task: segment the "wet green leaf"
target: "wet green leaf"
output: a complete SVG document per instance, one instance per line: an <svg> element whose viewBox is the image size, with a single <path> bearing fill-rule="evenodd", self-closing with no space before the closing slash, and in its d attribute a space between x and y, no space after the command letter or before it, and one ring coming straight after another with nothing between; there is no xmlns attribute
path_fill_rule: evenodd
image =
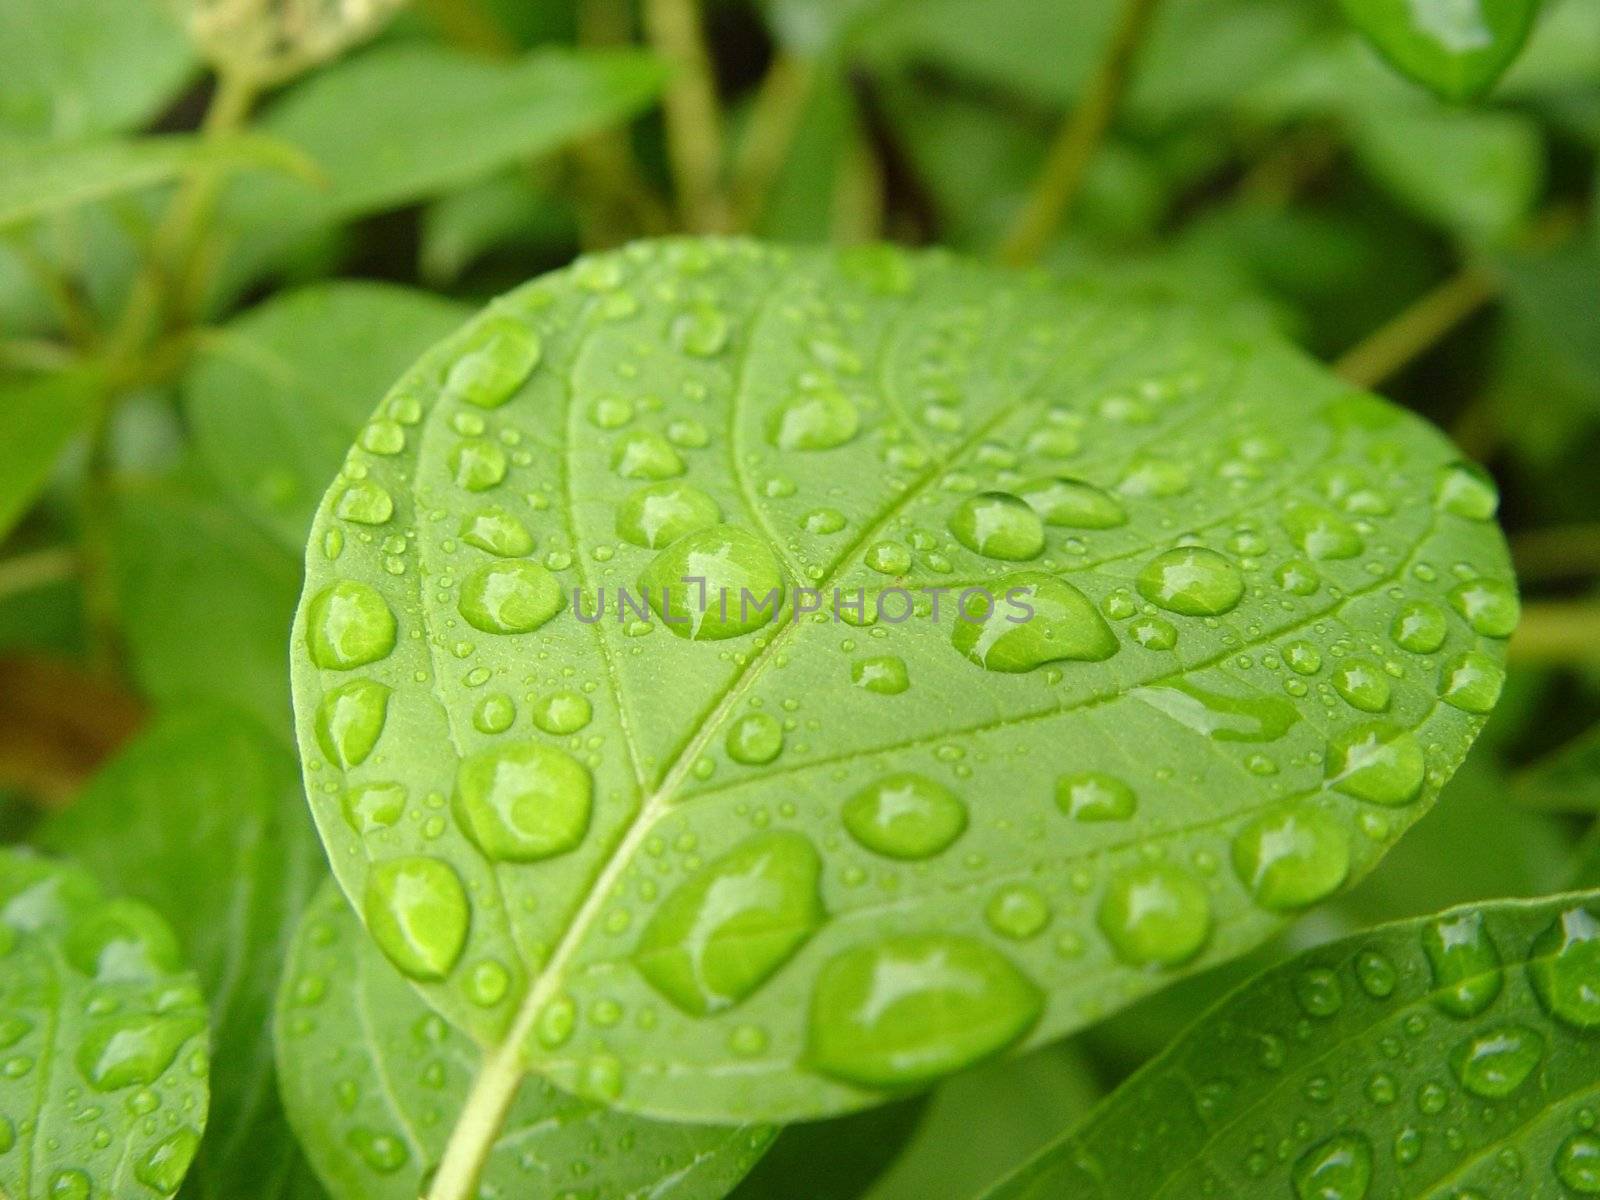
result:
<svg viewBox="0 0 1600 1200"><path fill-rule="evenodd" d="M144 1200L176 1194L198 1146L207 1115L206 1011L195 976L185 968L174 932L153 910L131 899L107 899L84 870L11 849L0 849L0 1147L0 1193L18 1200L75 1200L92 1196L123 1200Z"/></svg>
<svg viewBox="0 0 1600 1200"><path fill-rule="evenodd" d="M372 399L429 346L458 325L466 311L460 306L433 296L388 285L356 282L334 282L279 294L230 323L208 340L184 383L184 402L200 457L233 499L291 549L302 547L316 504L370 412Z"/></svg>
<svg viewBox="0 0 1600 1200"><path fill-rule="evenodd" d="M249 1179L252 1197L285 1196L298 1158L278 1101L270 1038L264 1037L288 944L302 909L325 871L290 753L255 721L220 708L198 707L163 715L109 765L71 807L51 817L36 834L39 845L79 860L110 888L151 905L171 926L208 999L212 1026L212 1116L185 1193L200 1198L235 1196L241 1180Z"/></svg>
<svg viewBox="0 0 1600 1200"><path fill-rule="evenodd" d="M432 1012L368 940L340 892L330 884L319 893L300 925L279 1000L276 1031L282 1091L292 1122L333 1200L415 1200L442 1152L452 1116L465 1100L482 1051ZM671 1125L625 1116L569 1096L542 1081L528 1081L509 1112L482 1177L486 1194L555 1197L576 1182L589 1194L615 1200L712 1200L727 1193L769 1144L770 1129Z"/></svg>
<svg viewBox="0 0 1600 1200"><path fill-rule="evenodd" d="M100 385L93 375L84 371L26 378L0 377L0 542L11 532L47 481L62 452L85 427L100 395Z"/></svg>
<svg viewBox="0 0 1600 1200"><path fill-rule="evenodd" d="M1515 59L1527 39L1539 9L1538 0L1360 0L1340 0L1347 17L1398 70L1447 99L1467 100L1487 92Z"/></svg>
<svg viewBox="0 0 1600 1200"><path fill-rule="evenodd" d="M991 1200L1070 1196L1084 1200L1204 1194L1222 1181L1241 1200L1292 1196L1342 1200L1371 1196L1561 1197L1594 1193L1600 1149L1592 1108L1600 1091L1600 1047L1592 1037L1600 1019L1600 893L1482 904L1383 927L1328 944L1271 968L1223 1000L1069 1134L987 1196Z"/></svg>
<svg viewBox="0 0 1600 1200"><path fill-rule="evenodd" d="M803 254L738 242L672 242L587 260L505 298L403 378L373 414L395 454L355 450L316 519L293 649L298 724L309 793L337 876L379 943L442 1014L497 1051L481 1085L493 1092L526 1067L576 1092L653 1116L785 1119L860 1108L1002 1051L1055 1038L1184 973L1233 957L1370 868L1448 778L1494 700L1517 607L1488 480L1419 420L1349 388L1272 340L1224 333L1202 317L890 248ZM617 615L619 587L640 600L652 605ZM859 588L872 623L850 611Z"/></svg>

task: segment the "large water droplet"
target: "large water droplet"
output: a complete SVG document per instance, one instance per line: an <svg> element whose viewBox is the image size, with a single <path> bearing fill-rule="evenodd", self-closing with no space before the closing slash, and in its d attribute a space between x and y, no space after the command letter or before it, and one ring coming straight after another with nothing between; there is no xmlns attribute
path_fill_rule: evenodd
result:
<svg viewBox="0 0 1600 1200"><path fill-rule="evenodd" d="M784 450L824 450L841 446L854 438L860 427L860 414L855 404L836 389L827 388L797 397L775 412L769 426L769 436L773 444Z"/></svg>
<svg viewBox="0 0 1600 1200"><path fill-rule="evenodd" d="M910 685L908 672L904 660L896 656L874 656L855 660L851 665L852 681L856 686L879 695L898 695L907 691Z"/></svg>
<svg viewBox="0 0 1600 1200"><path fill-rule="evenodd" d="M1433 1003L1442 1011L1457 1017L1472 1017L1483 1011L1499 994L1502 984L1502 960L1480 912L1470 911L1431 922L1422 933L1422 947L1431 967L1434 985Z"/></svg>
<svg viewBox="0 0 1600 1200"><path fill-rule="evenodd" d="M1558 1148L1554 1161L1554 1170L1558 1178L1566 1187L1583 1196L1600 1195L1600 1133L1581 1131L1568 1136Z"/></svg>
<svg viewBox="0 0 1600 1200"><path fill-rule="evenodd" d="M204 1020L198 1016L156 1015L141 1014L108 1019L92 1027L79 1046L75 1057L80 1072L97 1090L110 1091L132 1086L152 1084L170 1068L183 1045L204 1029Z"/></svg>
<svg viewBox="0 0 1600 1200"><path fill-rule="evenodd" d="M465 890L453 867L441 860L419 856L407 856L374 863L368 874L363 909L369 932L385 955L402 973L419 980L440 980L449 974L464 947L471 914Z"/></svg>
<svg viewBox="0 0 1600 1200"><path fill-rule="evenodd" d="M784 575L769 545L753 533L732 525L717 525L684 535L658 554L638 579L652 609L675 635L690 640L720 640L751 633L774 620L783 598Z"/></svg>
<svg viewBox="0 0 1600 1200"><path fill-rule="evenodd" d="M1131 694L1184 726L1213 740L1233 742L1269 742L1283 737L1299 720L1299 714L1291 702L1270 695L1256 694L1231 695L1210 690L1193 683L1179 680L1169 684L1135 688Z"/></svg>
<svg viewBox="0 0 1600 1200"><path fill-rule="evenodd" d="M68 960L80 971L99 982L133 981L151 982L181 970L181 952L170 927L148 908L129 900L113 899L88 914L73 925L66 939L65 949Z"/></svg>
<svg viewBox="0 0 1600 1200"><path fill-rule="evenodd" d="M645 487L633 493L619 506L616 516L616 533L626 541L650 549L658 549L691 532L717 524L723 519L720 507L707 493L687 483L668 482Z"/></svg>
<svg viewBox="0 0 1600 1200"><path fill-rule="evenodd" d="M467 544L502 558L519 558L530 554L534 548L534 539L520 520L503 509L486 507L465 517L460 528L461 539Z"/></svg>
<svg viewBox="0 0 1600 1200"><path fill-rule="evenodd" d="M1205 945L1212 925L1210 900L1204 886L1184 869L1167 863L1148 863L1118 871L1108 884L1098 910L1097 922L1117 956L1131 965L1176 966L1191 959Z"/></svg>
<svg viewBox="0 0 1600 1200"><path fill-rule="evenodd" d="M1498 701L1505 681L1505 670L1487 655L1474 651L1468 651L1448 662L1441 670L1439 692L1441 700L1462 711L1479 715L1489 713Z"/></svg>
<svg viewBox="0 0 1600 1200"><path fill-rule="evenodd" d="M1362 538L1352 525L1333 510L1318 505L1297 505L1287 510L1282 519L1283 527L1293 541L1313 561L1350 559L1358 556L1364 549Z"/></svg>
<svg viewBox="0 0 1600 1200"><path fill-rule="evenodd" d="M1587 1030L1600 1028L1600 916L1585 907L1573 907L1563 912L1531 945L1527 970L1537 997L1553 1017L1572 1027Z"/></svg>
<svg viewBox="0 0 1600 1200"><path fill-rule="evenodd" d="M959 505L949 520L949 528L958 540L969 549L987 557L1009 561L1025 561L1036 557L1043 551L1045 543L1043 523L1031 507L1018 497L1003 492L985 492L968 498Z"/></svg>
<svg viewBox="0 0 1600 1200"><path fill-rule="evenodd" d="M1457 1045L1450 1054L1449 1060L1453 1073L1468 1092L1486 1099L1498 1099L1508 1096L1522 1085L1538 1066L1544 1054L1544 1041L1540 1034L1522 1025L1507 1025L1478 1034Z"/></svg>
<svg viewBox="0 0 1600 1200"><path fill-rule="evenodd" d="M311 600L307 613L307 638L310 657L317 667L333 670L349 670L383 659L394 649L397 633L394 615L381 595L369 585L355 581L345 580L328 585Z"/></svg>
<svg viewBox="0 0 1600 1200"><path fill-rule="evenodd" d="M985 909L985 918L991 929L1001 936L1020 941L1034 937L1046 927L1051 917L1050 903L1039 889L1029 884L1008 884L997 891Z"/></svg>
<svg viewBox="0 0 1600 1200"><path fill-rule="evenodd" d="M342 810L347 823L358 834L366 835L393 826L403 816L408 794L403 785L393 782L378 782L361 785L347 790L342 797Z"/></svg>
<svg viewBox="0 0 1600 1200"><path fill-rule="evenodd" d="M1426 600L1414 600L1406 603L1397 611L1390 629L1390 637L1401 648L1413 653L1428 654L1439 649L1448 634L1448 617L1438 605Z"/></svg>
<svg viewBox="0 0 1600 1200"><path fill-rule="evenodd" d="M463 581L458 607L464 619L476 629L493 634L521 634L536 630L561 611L564 599L560 582L553 573L541 564L526 560L492 562L477 568Z"/></svg>
<svg viewBox="0 0 1600 1200"><path fill-rule="evenodd" d="M807 1063L818 1072L869 1088L898 1088L933 1080L1002 1050L1022 1037L1038 1018L1044 995L1009 959L982 942L949 934L903 935L841 952L827 962L818 976L810 1010Z"/></svg>
<svg viewBox="0 0 1600 1200"><path fill-rule="evenodd" d="M1127 522L1126 508L1116 497L1089 483L1068 477L1048 477L1029 481L1018 488L1021 498L1050 526L1085 529L1108 529L1118 527Z"/></svg>
<svg viewBox="0 0 1600 1200"><path fill-rule="evenodd" d="M1077 587L1042 573L1018 573L998 581L995 593L972 597L954 627L952 645L973 662L989 670L1011 673L1025 672L1054 661L1101 661L1115 654L1120 645L1093 603Z"/></svg>
<svg viewBox="0 0 1600 1200"><path fill-rule="evenodd" d="M91 1200L93 1190L90 1178L84 1171L76 1169L56 1170L49 1179L48 1200Z"/></svg>
<svg viewBox="0 0 1600 1200"><path fill-rule="evenodd" d="M1137 588L1146 599L1172 612L1190 616L1211 616L1224 614L1237 606L1244 592L1243 579L1236 565L1222 554L1200 547L1179 547L1163 552L1152 559L1138 575Z"/></svg>
<svg viewBox="0 0 1600 1200"><path fill-rule="evenodd" d="M843 806L841 814L844 825L854 839L870 851L892 858L911 860L932 857L949 847L966 829L968 818L966 806L955 794L938 783L913 773L898 773L881 778L852 796Z"/></svg>
<svg viewBox="0 0 1600 1200"><path fill-rule="evenodd" d="M1471 628L1480 635L1502 639L1510 637L1520 618L1520 606L1515 588L1511 584L1493 579L1482 578L1460 583L1448 593L1448 598L1452 606L1464 617Z"/></svg>
<svg viewBox="0 0 1600 1200"><path fill-rule="evenodd" d="M315 731L319 747L330 762L344 769L359 765L370 756L385 726L391 689L373 680L360 679L341 686L325 694L318 708L315 720Z"/></svg>
<svg viewBox="0 0 1600 1200"><path fill-rule="evenodd" d="M191 1128L183 1127L170 1134L140 1157L134 1165L134 1176L163 1197L175 1194L183 1180L199 1146L199 1135Z"/></svg>
<svg viewBox="0 0 1600 1200"><path fill-rule="evenodd" d="M1343 826L1329 814L1308 806L1295 806L1260 816L1244 827L1233 841L1232 860L1239 878L1263 907L1279 912L1305 906L1329 896L1343 884L1350 867L1349 837Z"/></svg>
<svg viewBox="0 0 1600 1200"><path fill-rule="evenodd" d="M1297 1200L1363 1200L1368 1194L1372 1177L1373 1157L1370 1142L1360 1134L1348 1132L1336 1135L1309 1150L1298 1159L1292 1169L1291 1178Z"/></svg>
<svg viewBox="0 0 1600 1200"><path fill-rule="evenodd" d="M540 696L532 705L531 716L536 727L547 733L563 736L578 732L587 726L592 718L592 704L582 693L567 689L563 689Z"/></svg>
<svg viewBox="0 0 1600 1200"><path fill-rule="evenodd" d="M818 890L822 863L815 849L805 837L791 832L774 832L750 838L695 874L664 901L643 932L632 961L652 986L677 1007L694 1016L705 1016L731 1008L749 996L788 961L822 924L825 914Z"/></svg>
<svg viewBox="0 0 1600 1200"><path fill-rule="evenodd" d="M448 373L444 387L445 398L465 401L484 408L498 407L510 399L531 374L542 356L542 342L534 331L509 316L495 315L485 319L468 334L467 345Z"/></svg>
<svg viewBox="0 0 1600 1200"><path fill-rule="evenodd" d="M1380 666L1368 660L1356 659L1343 662L1333 674L1333 683L1340 696L1354 708L1373 713L1384 711L1389 707L1391 692L1389 680Z"/></svg>
<svg viewBox="0 0 1600 1200"><path fill-rule="evenodd" d="M563 750L541 742L526 742L486 750L464 759L458 768L454 801L456 817L464 831L489 858L499 861L533 862L564 853L578 846L587 831L592 804L592 783L588 769Z"/></svg>
<svg viewBox="0 0 1600 1200"><path fill-rule="evenodd" d="M381 525L390 520L394 512L393 500L389 493L376 483L366 478L350 482L341 494L336 506L336 513L342 519L365 525Z"/></svg>
<svg viewBox="0 0 1600 1200"><path fill-rule="evenodd" d="M1494 517L1498 508L1499 496L1493 480L1484 469L1472 463L1458 462L1442 468L1439 474L1435 496L1437 506L1444 511L1470 520L1487 521Z"/></svg>
<svg viewBox="0 0 1600 1200"><path fill-rule="evenodd" d="M467 491L477 493L492 490L504 480L509 470L509 459L504 448L497 443L480 437L459 442L450 453L449 461L453 477L458 485Z"/></svg>
<svg viewBox="0 0 1600 1200"><path fill-rule="evenodd" d="M1116 777L1100 772L1083 772L1060 777L1055 784L1055 800L1059 809L1073 819L1086 822L1119 821L1132 818L1137 806L1136 794L1129 785Z"/></svg>
<svg viewBox="0 0 1600 1200"><path fill-rule="evenodd" d="M613 468L621 478L648 481L666 480L684 474L685 466L682 456L663 436L652 432L641 431L630 435L619 444L612 458Z"/></svg>
<svg viewBox="0 0 1600 1200"><path fill-rule="evenodd" d="M1363 801L1388 806L1399 806L1411 803L1420 793L1426 773L1425 756L1413 734L1387 724L1362 724L1337 734L1330 742L1326 760L1326 777L1336 789Z"/></svg>

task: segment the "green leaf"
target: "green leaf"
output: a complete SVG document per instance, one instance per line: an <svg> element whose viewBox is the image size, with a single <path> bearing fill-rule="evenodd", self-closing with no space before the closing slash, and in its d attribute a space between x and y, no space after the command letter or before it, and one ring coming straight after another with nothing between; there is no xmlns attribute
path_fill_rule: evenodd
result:
<svg viewBox="0 0 1600 1200"><path fill-rule="evenodd" d="M1222 1188L1240 1200L1288 1197L1562 1197L1593 1192L1600 1145L1591 1110L1600 1092L1600 1003L1600 893L1537 900L1493 902L1387 926L1328 944L1268 970L1223 1000L1068 1135L988 1195L987 1200L1072 1196L1076 1200L1202 1195Z"/></svg>
<svg viewBox="0 0 1600 1200"><path fill-rule="evenodd" d="M1513 62L1527 39L1539 9L1539 0L1472 0L1468 4L1452 0L1339 0L1348 18L1383 56L1401 72L1449 100L1467 100L1486 93Z"/></svg>
<svg viewBox="0 0 1600 1200"><path fill-rule="evenodd" d="M284 636L290 625L301 576L299 564L279 543L264 534L225 500L205 477L191 471L172 481L130 484L118 489L114 507L113 571L132 673L148 697L165 704L206 700L243 709L275 731L288 732L288 682L284 669Z"/></svg>
<svg viewBox="0 0 1600 1200"><path fill-rule="evenodd" d="M11 532L47 481L62 452L86 425L100 394L97 378L86 370L25 379L0 377L0 542Z"/></svg>
<svg viewBox="0 0 1600 1200"><path fill-rule="evenodd" d="M373 934L440 1012L496 1051L481 1083L491 1094L530 1068L569 1089L650 1115L707 1120L813 1117L871 1104L1005 1049L1055 1039L1181 974L1233 957L1373 865L1455 768L1497 692L1503 643L1518 612L1489 483L1425 423L1349 387L1274 340L1222 332L1205 317L884 246L830 253L696 241L649 244L583 262L505 298L402 378L373 416L396 455L357 450L316 518L292 651L300 745L313 807L336 874ZM955 590L910 619L894 589L981 587L958 620ZM792 590L774 615L769 587L819 588L824 610L797 621ZM880 972L903 973L894 1004L866 1003ZM882 618L862 629L848 607L858 589ZM495 1003L472 998L485 971L507 979ZM620 587L656 606L616 616ZM596 1004L625 1013L615 1025L592 1020Z"/></svg>
<svg viewBox="0 0 1600 1200"><path fill-rule="evenodd" d="M282 1093L293 1125L333 1200L416 1200L443 1148L452 1116L467 1096L481 1053L472 1041L431 1012L406 981L375 949L338 890L330 884L317 894L296 935L277 1010L276 1037ZM545 1082L529 1082L512 1105L482 1176L483 1193L510 1197L574 1195L569 1186L608 1200L710 1200L727 1194L771 1141L771 1129L669 1125L622 1115L564 1094Z"/></svg>
<svg viewBox="0 0 1600 1200"><path fill-rule="evenodd" d="M267 111L259 121L259 129L297 147L321 168L327 183L317 190L288 180L262 179L232 190L222 216L242 240L236 275L266 262L309 231L425 200L451 188L476 181L508 162L536 157L637 113L656 96L665 74L653 57L631 50L543 50L510 64L498 64L417 43L377 48L308 78Z"/></svg>
<svg viewBox="0 0 1600 1200"><path fill-rule="evenodd" d="M203 164L232 169L249 168L282 172L315 179L315 168L292 146L267 136L249 135L205 138L182 135L70 144L48 143L0 144L0 231L26 224L48 214L170 181Z"/></svg>
<svg viewBox="0 0 1600 1200"><path fill-rule="evenodd" d="M1600 723L1571 739L1555 751L1532 763L1516 777L1514 794L1519 803L1549 811L1594 814L1600 813Z"/></svg>
<svg viewBox="0 0 1600 1200"><path fill-rule="evenodd" d="M434 202L423 214L419 258L420 274L436 287L455 283L472 267L495 251L513 250L542 257L567 256L578 238L571 202L561 195L554 181L532 183L523 171L513 171L453 193Z"/></svg>
<svg viewBox="0 0 1600 1200"><path fill-rule="evenodd" d="M53 1200L91 1196L127 1200L174 1195L195 1153L207 1116L206 1010L193 974L185 969L172 931L154 911L130 899L107 899L83 870L11 849L0 849L0 1040L6 1048L0 1087L0 1193L17 1200Z"/></svg>
<svg viewBox="0 0 1600 1200"><path fill-rule="evenodd" d="M298 1157L277 1099L270 1039L265 1036L284 959L301 911L325 873L320 849L311 830L292 755L255 721L220 708L197 707L165 714L103 770L71 807L51 816L35 834L39 845L82 862L112 889L147 903L169 922L210 1003L212 1031L212 1118L185 1193L197 1197L231 1198L247 1183L252 1197L284 1196Z"/></svg>
<svg viewBox="0 0 1600 1200"><path fill-rule="evenodd" d="M466 312L460 305L383 283L332 282L278 295L231 322L205 343L183 386L184 402L201 459L234 501L293 551L302 547L317 503L370 412L373 398L428 347L457 326Z"/></svg>
<svg viewBox="0 0 1600 1200"><path fill-rule="evenodd" d="M193 71L193 55L178 25L161 2L119 0L0 0L0 114L0 132L68 140L136 127L157 114Z"/></svg>

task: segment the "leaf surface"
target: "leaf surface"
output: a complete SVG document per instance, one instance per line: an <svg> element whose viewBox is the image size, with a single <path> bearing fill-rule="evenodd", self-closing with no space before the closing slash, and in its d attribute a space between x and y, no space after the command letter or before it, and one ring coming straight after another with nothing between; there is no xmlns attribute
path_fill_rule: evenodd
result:
<svg viewBox="0 0 1600 1200"><path fill-rule="evenodd" d="M454 1115L466 1098L482 1052L433 1012L370 942L338 889L330 884L319 893L301 923L277 1008L276 1034L282 1091L291 1119L333 1200L415 1200L442 1149ZM729 1191L771 1141L772 1131L752 1127L669 1125L627 1116L572 1097L541 1081L530 1080L511 1107L481 1181L490 1195L531 1196L593 1195L612 1200L713 1200Z"/></svg>
<svg viewBox="0 0 1600 1200"><path fill-rule="evenodd" d="M987 1200L1050 1198L1137 1200L1218 1193L1249 1200L1285 1197L1481 1197L1485 1200L1562 1200L1600 1188L1600 1138L1592 1109L1600 1092L1600 893L1472 905L1342 938L1270 969L1219 1003L1072 1132L987 1196Z"/></svg>
<svg viewBox="0 0 1600 1200"><path fill-rule="evenodd" d="M183 967L174 933L154 911L132 900L107 898L84 870L12 849L0 850L0 1044L4 1045L0 1088L0 1193L18 1200L50 1200L92 1196L131 1200L175 1194L193 1157L207 1116L206 1010L194 975Z"/></svg>
<svg viewBox="0 0 1600 1200"><path fill-rule="evenodd" d="M1539 9L1539 0L1476 0L1465 4L1452 0L1340 0L1346 15L1379 52L1401 72L1449 100L1467 100L1487 92L1516 58L1527 39Z"/></svg>
<svg viewBox="0 0 1600 1200"><path fill-rule="evenodd" d="M217 706L196 706L163 715L100 774L72 806L52 816L36 833L38 845L81 861L112 889L149 904L169 922L208 999L213 1033L212 1119L185 1192L196 1197L230 1197L247 1180L253 1197L281 1197L298 1158L278 1101L270 1039L265 1036L283 964L299 915L325 871L290 753L256 721Z"/></svg>
<svg viewBox="0 0 1600 1200"><path fill-rule="evenodd" d="M92 411L99 390L95 378L87 372L74 372L24 379L0 378L0 542L10 533L48 479L63 450L83 428Z"/></svg>
<svg viewBox="0 0 1600 1200"><path fill-rule="evenodd" d="M1348 388L1277 342L1223 334L1201 317L887 247L816 255L739 242L672 242L589 260L507 297L406 375L373 416L392 455L355 449L316 519L293 648L297 721L309 795L337 877L381 945L446 1017L498 1052L484 1074L491 1090L531 1067L567 1088L635 1111L690 1120L789 1119L859 1108L1005 1049L1054 1039L1171 980L1257 945L1284 917L1365 873L1449 777L1499 690L1502 644L1517 616L1491 485L1421 421ZM799 583L819 589L823 608L796 619Z"/></svg>

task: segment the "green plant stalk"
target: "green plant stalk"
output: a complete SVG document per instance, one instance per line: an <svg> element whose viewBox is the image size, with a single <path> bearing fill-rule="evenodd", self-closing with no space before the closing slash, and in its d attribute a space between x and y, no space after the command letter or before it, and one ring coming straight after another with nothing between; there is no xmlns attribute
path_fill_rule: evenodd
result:
<svg viewBox="0 0 1600 1200"><path fill-rule="evenodd" d="M780 172L815 87L817 71L813 63L779 52L759 87L751 108L747 132L734 163L731 189L736 225L741 231L751 231L763 213L770 191Z"/></svg>
<svg viewBox="0 0 1600 1200"><path fill-rule="evenodd" d="M1112 122L1130 81L1134 60L1160 0L1125 0L1112 40L1080 100L1057 134L1024 208L1000 250L1002 261L1015 267L1035 264L1071 212L1096 152Z"/></svg>
<svg viewBox="0 0 1600 1200"><path fill-rule="evenodd" d="M24 554L0 562L0 599L23 594L73 577L79 569L79 555L69 547L58 547Z"/></svg>
<svg viewBox="0 0 1600 1200"><path fill-rule="evenodd" d="M701 23L699 0L644 0L644 20L651 45L676 71L664 97L668 150L676 184L680 223L690 232L724 233L729 225L728 203L720 185L723 151L722 116Z"/></svg>
<svg viewBox="0 0 1600 1200"><path fill-rule="evenodd" d="M1486 305L1498 294L1499 282L1485 270L1470 265L1413 303L1337 359L1333 365L1335 372L1358 387L1372 388L1395 375Z"/></svg>

